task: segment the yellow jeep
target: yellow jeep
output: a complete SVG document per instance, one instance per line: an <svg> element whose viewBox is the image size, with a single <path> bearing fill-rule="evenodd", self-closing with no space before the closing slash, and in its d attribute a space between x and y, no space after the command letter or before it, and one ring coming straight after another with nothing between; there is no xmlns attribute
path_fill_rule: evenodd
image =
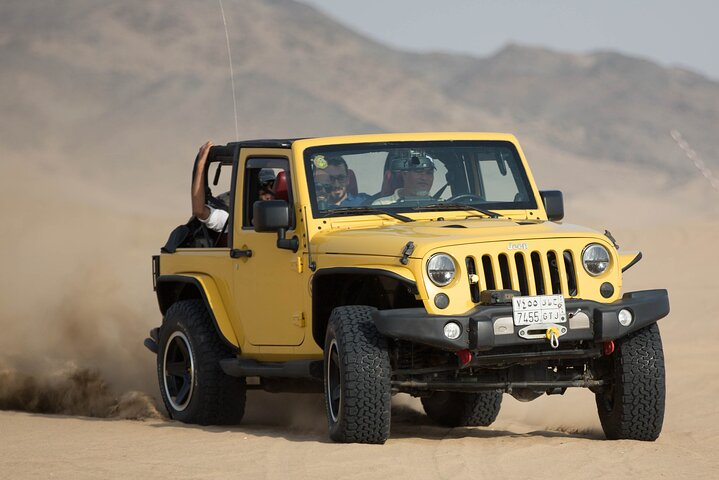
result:
<svg viewBox="0 0 719 480"><path fill-rule="evenodd" d="M595 393L600 421L608 439L655 440L663 424L665 387L664 361L657 321L670 312L666 289L622 293L622 273L642 258L640 252L620 252L612 235L562 223L564 202L560 191L539 191L517 140L513 135L490 133L418 133L235 142L211 148L205 174L207 204L230 212L225 231L216 233L194 218L174 231L153 264L154 284L163 320L144 343L156 354L160 391L170 417L187 423L230 424L242 420L247 389L324 393L330 437L339 442L383 443L390 434L390 396L401 391L420 398L427 416L445 426L487 426L496 419L504 392L526 402L544 394L562 394L570 387L585 387ZM260 179L269 175L273 200L259 200Z"/></svg>

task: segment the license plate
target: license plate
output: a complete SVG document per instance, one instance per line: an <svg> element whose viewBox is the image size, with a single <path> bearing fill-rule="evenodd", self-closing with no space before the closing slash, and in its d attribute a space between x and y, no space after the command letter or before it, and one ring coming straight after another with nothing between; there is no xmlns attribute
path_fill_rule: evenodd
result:
<svg viewBox="0 0 719 480"><path fill-rule="evenodd" d="M562 323L567 321L565 302L563 295L540 295L538 296L516 296L512 298L513 314L514 324L518 326L522 325L526 325L550 323Z"/></svg>

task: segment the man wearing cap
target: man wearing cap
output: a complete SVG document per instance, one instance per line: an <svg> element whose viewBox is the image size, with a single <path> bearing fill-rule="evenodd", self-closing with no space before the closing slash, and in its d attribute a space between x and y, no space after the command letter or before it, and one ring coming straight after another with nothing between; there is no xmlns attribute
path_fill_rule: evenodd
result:
<svg viewBox="0 0 719 480"><path fill-rule="evenodd" d="M275 175L273 170L268 168L264 168L266 169L261 169L258 175L259 187L258 200L264 201L271 200L275 200L273 188L275 180Z"/></svg>
<svg viewBox="0 0 719 480"><path fill-rule="evenodd" d="M392 195L376 199L372 204L375 205L386 205L404 201L410 201L414 199L423 199L428 197L433 184L435 167L432 159L426 153L409 150L401 152L394 158L390 161L390 168L393 175L399 175L402 180L403 187L397 189Z"/></svg>
<svg viewBox="0 0 719 480"><path fill-rule="evenodd" d="M212 143L208 141L199 148L196 174L193 180L191 188L192 210L193 215L209 229L216 232L221 232L225 229L228 222L229 212L220 208L216 208L206 203L204 188L205 176L205 166ZM274 199L274 193L272 189L275 180L274 171L270 169L262 169L259 173L259 200L270 200ZM221 201L228 205L230 196L228 191L216 197Z"/></svg>

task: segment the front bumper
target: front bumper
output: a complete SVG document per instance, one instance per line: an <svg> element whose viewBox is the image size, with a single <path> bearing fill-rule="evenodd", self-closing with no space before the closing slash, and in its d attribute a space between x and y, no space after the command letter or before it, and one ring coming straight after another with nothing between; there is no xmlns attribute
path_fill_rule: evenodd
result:
<svg viewBox="0 0 719 480"><path fill-rule="evenodd" d="M382 310L373 312L373 318L378 331L387 337L430 346L448 351L471 350L489 350L495 347L548 343L547 338L520 338L519 327L513 325L512 304L491 306L481 305L464 315L456 316L429 315L424 308ZM618 339L659 320L669 313L668 292L664 289L628 292L621 299L611 304L579 299L566 299L565 304L569 320L561 325L566 327L566 333L560 336L559 341L592 341L601 342ZM460 337L452 341L444 336L444 326L452 320L463 328ZM625 328L618 322L618 311L628 309L633 315L633 322ZM536 325L538 331L545 326Z"/></svg>

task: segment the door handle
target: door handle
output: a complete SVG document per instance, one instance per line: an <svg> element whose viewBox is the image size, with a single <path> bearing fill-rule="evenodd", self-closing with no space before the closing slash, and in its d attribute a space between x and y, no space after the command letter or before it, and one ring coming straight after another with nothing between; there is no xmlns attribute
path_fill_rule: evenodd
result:
<svg viewBox="0 0 719 480"><path fill-rule="evenodd" d="M232 249L231 251L230 249L230 254L231 258L237 258L248 257L246 258L252 257L253 253L251 249L247 249L243 250L239 249Z"/></svg>

